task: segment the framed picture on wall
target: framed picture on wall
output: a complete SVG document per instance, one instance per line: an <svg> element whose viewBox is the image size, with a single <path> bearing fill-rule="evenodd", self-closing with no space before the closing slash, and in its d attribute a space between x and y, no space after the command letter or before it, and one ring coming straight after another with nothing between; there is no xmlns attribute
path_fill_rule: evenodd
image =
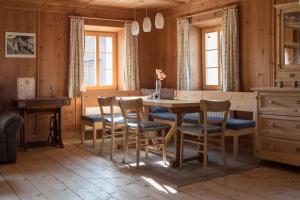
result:
<svg viewBox="0 0 300 200"><path fill-rule="evenodd" d="M5 35L5 57L22 58L35 58L36 56L36 34L34 33L22 33L10 32L6 32Z"/></svg>

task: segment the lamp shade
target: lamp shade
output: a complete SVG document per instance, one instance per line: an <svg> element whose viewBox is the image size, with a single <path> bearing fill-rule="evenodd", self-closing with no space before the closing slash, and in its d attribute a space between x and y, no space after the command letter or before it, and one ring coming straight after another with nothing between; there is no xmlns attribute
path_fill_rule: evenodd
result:
<svg viewBox="0 0 300 200"><path fill-rule="evenodd" d="M157 13L155 17L155 27L158 29L163 29L164 25L164 18L162 13Z"/></svg>
<svg viewBox="0 0 300 200"><path fill-rule="evenodd" d="M151 32L151 21L149 17L145 17L143 23L143 28L144 32Z"/></svg>
<svg viewBox="0 0 300 200"><path fill-rule="evenodd" d="M140 30L138 21L133 21L132 24L131 29L132 35L137 36L135 35L139 35L139 32Z"/></svg>

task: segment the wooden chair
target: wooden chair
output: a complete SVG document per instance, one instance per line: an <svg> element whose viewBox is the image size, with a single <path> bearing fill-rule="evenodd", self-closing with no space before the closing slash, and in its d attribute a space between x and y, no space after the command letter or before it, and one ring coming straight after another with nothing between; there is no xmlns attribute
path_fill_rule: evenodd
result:
<svg viewBox="0 0 300 200"><path fill-rule="evenodd" d="M105 139L109 138L111 139L110 146L110 159L113 160L115 145L115 138L118 136L122 135L124 139L124 128L125 130L124 120L123 116L119 113L120 114L116 113L115 114L114 107L119 105L118 104L116 98L117 97L100 97L99 99L98 97L99 108L100 106L101 120L103 124L102 137L102 138L99 155L102 155L105 141ZM109 131L109 134L107 134L107 131Z"/></svg>
<svg viewBox="0 0 300 200"><path fill-rule="evenodd" d="M203 172L205 173L207 167L208 153L208 147L213 147L221 150L223 161L225 171L227 168L225 145L225 137L226 123L231 103L228 101L216 101L200 100L201 108L202 113L203 111L203 124L193 125L184 125L176 128L181 131L181 142L180 149L181 147L180 160L180 167L182 167L183 160L184 146L184 142L187 142L199 145L199 153L203 153ZM217 112L222 113L222 119L212 120L208 119L208 112ZM214 145L218 142L220 146ZM184 137L189 135L189 138ZM210 145L209 142L214 142Z"/></svg>
<svg viewBox="0 0 300 200"><path fill-rule="evenodd" d="M148 147L153 145L162 144L163 162L167 161L166 160L165 141L165 137L166 129L170 129L170 125L151 121L142 121L141 117L141 113L143 108L143 99L136 99L134 100L120 100L119 102L125 122L125 131L126 129L125 137L123 145L123 149L124 153L123 161L125 164L126 160L128 151L128 147L130 136L132 136L135 141L131 142L136 144L136 168L140 167L139 166L140 156L141 145L145 147L145 155L148 159L149 151ZM153 135L147 134L147 133L152 131L161 131L161 136L156 135L158 134ZM135 110L137 114L133 115L127 111ZM155 140L159 143L150 144L151 140Z"/></svg>

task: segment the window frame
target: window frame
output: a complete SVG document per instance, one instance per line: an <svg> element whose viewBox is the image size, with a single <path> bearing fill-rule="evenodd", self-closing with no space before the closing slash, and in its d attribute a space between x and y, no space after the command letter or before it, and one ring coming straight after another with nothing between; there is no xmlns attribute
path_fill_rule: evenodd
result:
<svg viewBox="0 0 300 200"><path fill-rule="evenodd" d="M201 33L201 56L202 54L201 59L202 84L202 88L205 90L221 90L222 85L221 82L221 25L218 25L218 26L202 28ZM206 48L205 35L206 33L210 33L212 32L218 32L218 74L218 85L207 85L206 82Z"/></svg>
<svg viewBox="0 0 300 200"><path fill-rule="evenodd" d="M89 90L113 90L117 89L117 84L118 86L117 79L117 57L118 59L117 52L117 33L113 32L109 32L91 31L85 31L85 36L96 36L96 81L96 85L94 86L86 86L86 89ZM107 37L112 37L113 46L112 51L113 67L112 65L113 77L113 84L108 86L101 86L99 82L100 82L99 76L100 66L100 50L99 37L102 37L100 36Z"/></svg>

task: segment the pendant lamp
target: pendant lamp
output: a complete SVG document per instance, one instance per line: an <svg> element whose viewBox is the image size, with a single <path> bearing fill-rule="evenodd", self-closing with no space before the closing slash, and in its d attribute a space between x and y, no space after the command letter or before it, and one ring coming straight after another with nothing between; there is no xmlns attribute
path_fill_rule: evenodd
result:
<svg viewBox="0 0 300 200"><path fill-rule="evenodd" d="M134 7L134 21L132 22L131 31L132 35L136 36L139 35L140 29L138 21L136 19L136 10Z"/></svg>
<svg viewBox="0 0 300 200"><path fill-rule="evenodd" d="M164 25L164 18L162 13L158 12L157 14L156 12L155 21L155 25L156 29L163 29Z"/></svg>
<svg viewBox="0 0 300 200"><path fill-rule="evenodd" d="M151 32L151 26L152 26L150 18L148 16L148 8L146 5L146 16L143 21L143 31L146 32Z"/></svg>

